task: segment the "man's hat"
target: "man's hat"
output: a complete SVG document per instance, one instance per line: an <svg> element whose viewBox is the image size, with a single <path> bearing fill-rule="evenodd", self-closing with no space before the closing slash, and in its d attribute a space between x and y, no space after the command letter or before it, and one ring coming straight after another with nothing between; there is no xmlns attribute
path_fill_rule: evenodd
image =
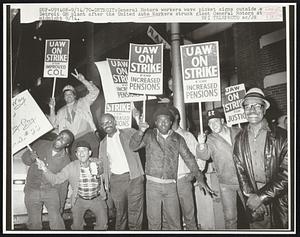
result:
<svg viewBox="0 0 300 237"><path fill-rule="evenodd" d="M78 147L85 147L89 149L90 151L91 149L91 147L89 143L83 140L79 140L81 141L77 141L75 146L76 150Z"/></svg>
<svg viewBox="0 0 300 237"><path fill-rule="evenodd" d="M224 116L216 109L212 109L214 110L208 110L207 113L207 120L209 120L213 118L224 118Z"/></svg>
<svg viewBox="0 0 300 237"><path fill-rule="evenodd" d="M74 87L70 85L66 85L63 89L63 91L62 89L63 93L68 90L72 91L75 95L76 93L76 91Z"/></svg>
<svg viewBox="0 0 300 237"><path fill-rule="evenodd" d="M155 121L156 120L157 116L161 115L165 115L169 116L172 121L174 121L174 117L172 113L171 112L168 107L164 106L161 107L159 107L155 112L153 117Z"/></svg>
<svg viewBox="0 0 300 237"><path fill-rule="evenodd" d="M242 101L242 105L244 105L245 100L248 98L258 98L264 101L265 105L266 110L267 109L271 106L270 105L269 101L267 101L263 92L260 88L253 88L249 89L246 93L246 95L245 95L243 100Z"/></svg>

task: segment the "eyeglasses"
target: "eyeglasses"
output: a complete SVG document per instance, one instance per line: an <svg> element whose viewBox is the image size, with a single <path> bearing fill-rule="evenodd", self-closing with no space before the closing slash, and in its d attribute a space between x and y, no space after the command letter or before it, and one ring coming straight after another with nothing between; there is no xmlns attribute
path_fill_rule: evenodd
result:
<svg viewBox="0 0 300 237"><path fill-rule="evenodd" d="M249 111L250 111L253 107L255 111L259 111L265 106L263 104L259 104L255 103L256 104L250 104L244 105L244 110Z"/></svg>

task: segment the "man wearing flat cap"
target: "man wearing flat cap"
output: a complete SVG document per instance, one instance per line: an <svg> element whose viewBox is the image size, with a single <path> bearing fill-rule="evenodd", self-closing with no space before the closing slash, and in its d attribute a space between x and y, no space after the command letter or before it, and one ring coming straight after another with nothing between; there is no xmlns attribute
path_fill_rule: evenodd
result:
<svg viewBox="0 0 300 237"><path fill-rule="evenodd" d="M237 135L233 153L239 181L241 188L246 199L246 205L249 211L251 229L272 229L270 228L283 229L288 228L288 167L287 140L286 131L277 127L270 129L266 120L264 117L267 110L271 105L266 99L262 90L258 88L251 88L246 94L242 102L245 112L246 117L249 123L241 132Z"/></svg>
<svg viewBox="0 0 300 237"><path fill-rule="evenodd" d="M77 99L77 94L75 88L71 85L66 85L62 90L64 98L66 105L59 109L55 115L55 99L51 98L49 103L50 111L50 115L49 119L53 126L58 129L58 133L62 130L67 129L71 131L74 135L76 140L83 140L88 141L91 145L93 153L93 156L97 157L98 155L99 138L95 134L96 129L91 112L90 107L97 97L99 93L99 89L94 85L92 81L86 80L83 74L77 72L76 68L74 73L70 73L87 88L88 92L84 97ZM70 158L74 159L75 155L74 151L75 147L73 146L71 150L72 157Z"/></svg>
<svg viewBox="0 0 300 237"><path fill-rule="evenodd" d="M223 208L225 224L225 229L237 229L237 196L238 194L243 202L243 198L240 190L232 153L234 141L236 136L241 129L234 127L228 127L225 122L224 117L216 108L212 110L208 110L207 114L208 120L208 125L213 132L207 136L204 134L199 134L198 139L198 144L196 150L197 158L204 160L208 160L211 158L216 169L220 187L220 194Z"/></svg>
<svg viewBox="0 0 300 237"><path fill-rule="evenodd" d="M93 230L106 230L108 219L106 201L105 203L106 195L102 176L103 172L102 166L99 159L90 157L92 153L90 144L84 140L80 140L75 143L75 151L77 159L73 161L63 168L60 172L55 174L49 170L43 161L37 160L38 168L42 170L44 175L49 182L53 184L59 184L68 180L72 189L72 195L71 200L73 220L72 230L83 230L84 222L84 213L89 209L93 212L96 218L96 222Z"/></svg>
<svg viewBox="0 0 300 237"><path fill-rule="evenodd" d="M162 213L169 229L170 230L181 230L180 211L179 202L176 185L179 154L180 154L182 158L195 177L199 185L204 188L207 192L214 192L205 184L203 175L200 171L194 156L189 150L183 137L171 129L172 123L174 119L173 115L167 107L159 107L154 114L154 119L156 128L152 129L148 129L149 126L147 122L139 122L139 131L133 134L130 140L129 147L133 150L137 150L144 146L146 150L146 162L145 167L146 181L146 206L149 230L162 230Z"/></svg>

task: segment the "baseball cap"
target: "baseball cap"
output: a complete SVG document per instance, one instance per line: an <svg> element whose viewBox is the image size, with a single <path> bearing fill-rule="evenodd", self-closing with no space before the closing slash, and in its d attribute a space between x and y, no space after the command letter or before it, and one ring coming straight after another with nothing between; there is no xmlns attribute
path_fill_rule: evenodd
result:
<svg viewBox="0 0 300 237"><path fill-rule="evenodd" d="M208 110L207 113L207 120L209 120L213 118L224 118L224 116L216 109L212 109L214 110Z"/></svg>
<svg viewBox="0 0 300 237"><path fill-rule="evenodd" d="M76 91L74 87L70 85L66 85L63 89L63 91L62 89L63 93L68 90L73 91L71 92L76 93Z"/></svg>
<svg viewBox="0 0 300 237"><path fill-rule="evenodd" d="M271 106L270 105L269 101L267 101L263 92L260 88L252 88L248 90L245 95L243 100L242 101L242 105L244 105L245 100L248 98L259 98L263 100L265 104L265 108L267 109Z"/></svg>
<svg viewBox="0 0 300 237"><path fill-rule="evenodd" d="M85 147L89 149L90 151L91 149L91 147L89 143L83 140L79 140L81 141L77 141L75 146L76 150L78 147Z"/></svg>

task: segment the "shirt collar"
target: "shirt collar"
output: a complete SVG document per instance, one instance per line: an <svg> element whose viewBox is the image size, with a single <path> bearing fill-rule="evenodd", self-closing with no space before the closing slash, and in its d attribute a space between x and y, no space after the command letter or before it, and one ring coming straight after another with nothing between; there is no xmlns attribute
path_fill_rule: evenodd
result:
<svg viewBox="0 0 300 237"><path fill-rule="evenodd" d="M162 137L164 136L161 134L157 128L155 128L157 133L157 139L159 136ZM169 137L173 132L173 131L171 128L168 132L167 137Z"/></svg>
<svg viewBox="0 0 300 237"><path fill-rule="evenodd" d="M114 133L112 137L110 137L107 135L106 135L108 139L114 139L115 137L120 135L120 131L118 128L115 133L115 135Z"/></svg>
<svg viewBox="0 0 300 237"><path fill-rule="evenodd" d="M264 118L262 121L262 125L260 129L260 131L264 130L269 131L270 131L270 130L267 120ZM252 132L251 126L252 125L248 124L248 129L247 127L248 131Z"/></svg>

